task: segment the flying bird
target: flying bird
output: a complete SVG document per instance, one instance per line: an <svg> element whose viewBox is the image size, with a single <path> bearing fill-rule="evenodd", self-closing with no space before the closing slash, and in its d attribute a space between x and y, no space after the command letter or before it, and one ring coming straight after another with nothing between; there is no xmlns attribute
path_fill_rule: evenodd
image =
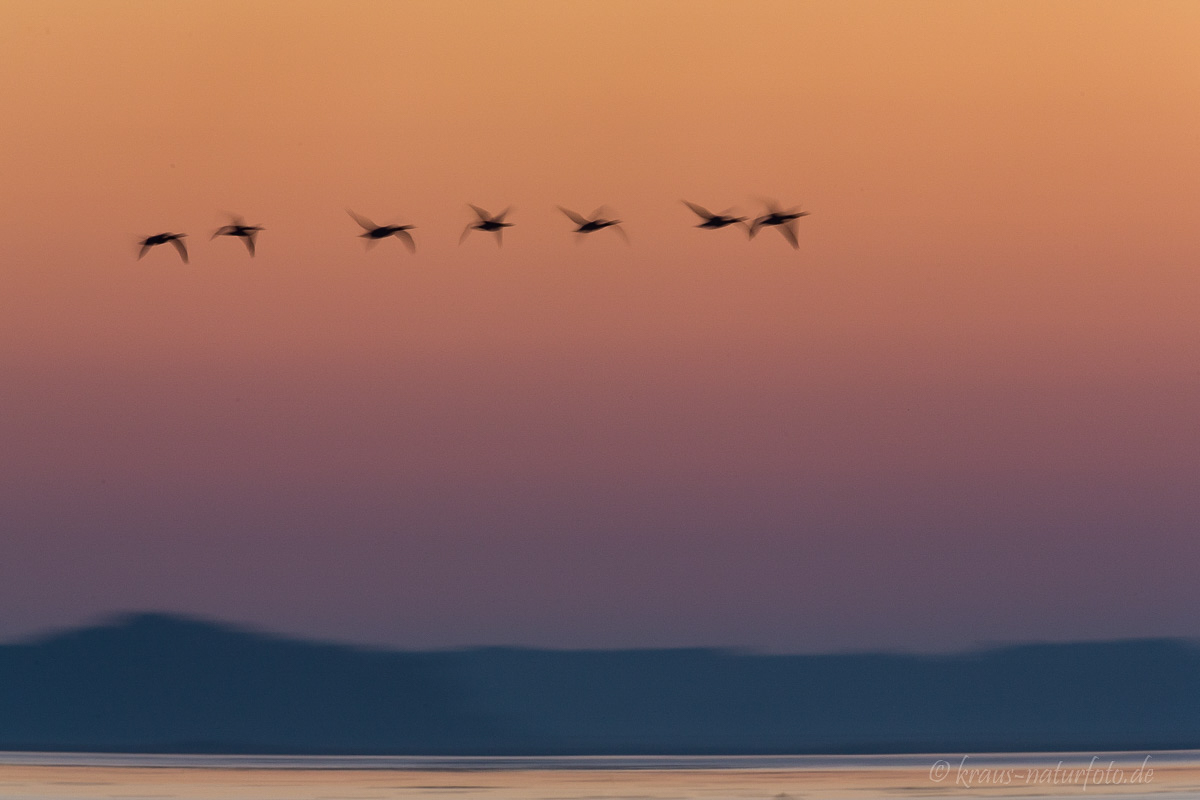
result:
<svg viewBox="0 0 1200 800"><path fill-rule="evenodd" d="M216 231L209 240L214 239L218 236L230 236L242 238L252 258L255 254L256 240L257 233L265 228L258 226L246 225L244 219L237 215L230 214L231 224L223 226Z"/></svg>
<svg viewBox="0 0 1200 800"><path fill-rule="evenodd" d="M514 226L514 223L504 223L505 216L512 210L510 206L497 215L493 216L487 211L479 207L468 204L478 218L467 225L460 237L459 244L463 243L472 230L478 230L486 232L492 232L496 234L498 247L502 245L502 228Z"/></svg>
<svg viewBox="0 0 1200 800"><path fill-rule="evenodd" d="M799 246L795 228L796 222L800 217L807 216L810 212L800 211L798 207L788 210L781 210L774 201L764 201L768 213L755 219L749 229L749 237L753 238L763 227L775 227L791 245L796 250Z"/></svg>
<svg viewBox="0 0 1200 800"><path fill-rule="evenodd" d="M695 227L706 229L718 229L735 224L744 224L747 217L737 217L729 216L734 209L729 209L719 214L713 214L703 207L685 200L681 201L686 205L698 216L704 221Z"/></svg>
<svg viewBox="0 0 1200 800"><path fill-rule="evenodd" d="M574 233L581 234L586 234L612 227L628 244L629 240L627 235L621 226L621 220L611 219L602 216L605 212L605 207L598 208L592 215L590 220L579 214L562 206L558 206L559 210L578 226Z"/></svg>
<svg viewBox="0 0 1200 800"><path fill-rule="evenodd" d="M170 243L178 252L182 260L186 265L189 261L186 247L182 239L188 234L180 233L162 233L150 236L140 241L141 248L138 254L139 260L154 246Z"/></svg>
<svg viewBox="0 0 1200 800"><path fill-rule="evenodd" d="M415 242L408 231L416 227L411 225L393 225L377 226L368 219L357 214L351 210L347 209L349 215L366 231L359 235L366 240L366 245L368 249L381 239L393 236L402 240L411 252L415 252Z"/></svg>

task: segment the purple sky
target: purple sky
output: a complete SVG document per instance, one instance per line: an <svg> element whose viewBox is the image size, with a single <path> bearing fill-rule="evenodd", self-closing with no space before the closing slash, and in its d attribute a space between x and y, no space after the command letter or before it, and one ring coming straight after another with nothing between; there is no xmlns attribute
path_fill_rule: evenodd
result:
<svg viewBox="0 0 1200 800"><path fill-rule="evenodd" d="M754 16L714 3L618 3L598 17L584 4L514 3L488 19L447 3L145 5L88 9L19 0L0 10L0 73L23 76L0 93L0 640L138 609L181 612L298 634L408 647L507 644L566 646L734 645L774 650L940 649L1018 640L1200 635L1200 157L1200 7L1193 3L770 3ZM774 232L700 231L681 199L760 214L762 195L807 208L796 251ZM632 244L600 233L577 247L556 203L587 211L606 202L626 221ZM347 206L382 222L416 223L417 254L390 240L365 253ZM514 210L503 250L481 233L457 245L471 203ZM208 240L230 210L266 227L253 261L235 240ZM157 231L189 231L190 266L164 247L136 261L134 241Z"/></svg>

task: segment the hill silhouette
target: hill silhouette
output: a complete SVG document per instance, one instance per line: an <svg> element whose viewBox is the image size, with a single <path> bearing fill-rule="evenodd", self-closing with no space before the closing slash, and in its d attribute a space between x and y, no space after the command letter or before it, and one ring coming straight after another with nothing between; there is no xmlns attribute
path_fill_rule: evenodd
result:
<svg viewBox="0 0 1200 800"><path fill-rule="evenodd" d="M289 639L173 616L140 613L100 626L0 646L0 749L174 752L412 754L689 754L1161 749L1200 747L1200 647L1176 639L1024 645L946 656L879 654L821 655L767 655L708 649L664 649L581 651L497 648L420 652L388 651Z"/></svg>

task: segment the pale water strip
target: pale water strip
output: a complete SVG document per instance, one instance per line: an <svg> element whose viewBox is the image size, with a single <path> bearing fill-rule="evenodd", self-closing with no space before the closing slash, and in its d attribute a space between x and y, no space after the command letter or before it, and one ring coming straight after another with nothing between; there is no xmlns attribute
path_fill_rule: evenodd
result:
<svg viewBox="0 0 1200 800"><path fill-rule="evenodd" d="M0 765L246 769L467 771L472 770L769 770L900 769L930 767L940 760L957 767L1051 768L1059 764L1087 764L1094 757L1106 764L1114 761L1124 765L1149 757L1155 766L1200 766L1200 750L1176 750L1168 751L1106 751L1014 753L940 753L918 754L674 756L670 755L599 756L504 756L264 755L102 753L0 751Z"/></svg>

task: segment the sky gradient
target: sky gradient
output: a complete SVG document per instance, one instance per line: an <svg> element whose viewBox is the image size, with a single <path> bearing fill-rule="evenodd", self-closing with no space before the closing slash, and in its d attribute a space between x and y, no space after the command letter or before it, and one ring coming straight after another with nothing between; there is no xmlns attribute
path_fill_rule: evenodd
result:
<svg viewBox="0 0 1200 800"><path fill-rule="evenodd" d="M1200 635L1200 424L1200 5L1191 2L759 3L751 14L720 3L135 3L14 2L0 16L0 317L0 639L134 609L186 612L307 635L409 647L504 643L562 646L733 645L772 650L941 649L1012 640ZM737 230L699 231L682 200L754 213L760 196L806 207L797 252L770 230L749 243ZM556 204L588 211L604 202L624 220L633 244L600 233L577 247ZM380 222L415 223L416 255L391 240L366 253L346 207ZM515 205L503 250L482 233L456 245L471 202L495 211ZM238 241L207 239L230 210L266 227L252 262ZM166 247L135 260L137 239L161 231L189 232L190 267Z"/></svg>

